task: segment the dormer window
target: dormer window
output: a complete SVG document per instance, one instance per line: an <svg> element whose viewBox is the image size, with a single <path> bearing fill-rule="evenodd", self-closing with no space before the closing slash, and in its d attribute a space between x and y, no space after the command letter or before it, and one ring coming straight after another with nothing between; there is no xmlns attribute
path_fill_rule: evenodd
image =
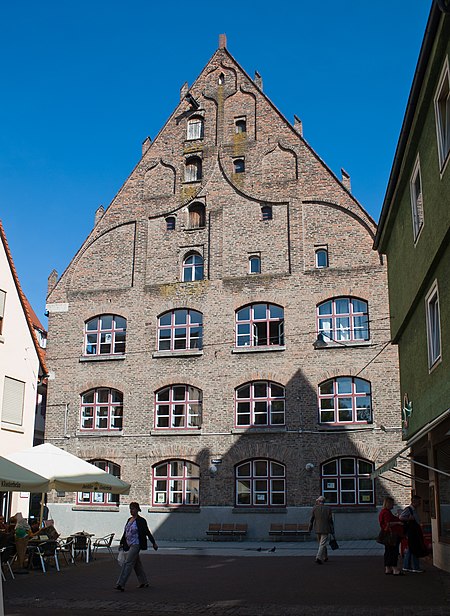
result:
<svg viewBox="0 0 450 616"><path fill-rule="evenodd" d="M233 159L234 173L236 174L245 172L245 159L243 158Z"/></svg>
<svg viewBox="0 0 450 616"><path fill-rule="evenodd" d="M235 121L235 132L238 134L247 132L246 125L246 118L237 118Z"/></svg>
<svg viewBox="0 0 450 616"><path fill-rule="evenodd" d="M199 156L192 156L186 160L185 175L185 182L191 182L200 181L202 178L202 162Z"/></svg>
<svg viewBox="0 0 450 616"><path fill-rule="evenodd" d="M193 117L188 121L187 126L187 140L194 140L203 138L203 131L204 125L202 117Z"/></svg>

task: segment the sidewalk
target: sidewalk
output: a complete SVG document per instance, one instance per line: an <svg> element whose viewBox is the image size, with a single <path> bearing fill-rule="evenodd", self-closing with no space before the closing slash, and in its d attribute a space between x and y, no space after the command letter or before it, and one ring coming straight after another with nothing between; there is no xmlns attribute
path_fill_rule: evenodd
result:
<svg viewBox="0 0 450 616"><path fill-rule="evenodd" d="M59 574L54 568L45 575L37 570L4 583L5 616L86 616L87 612L95 612L99 616L110 616L120 613L162 616L303 616L450 616L450 575L434 568L429 562L424 561L425 574L410 574L396 578L384 575L383 548L372 541L357 541L341 542L341 549L329 553L329 562L319 566L314 561L316 546L313 542L288 543L199 541L195 542L162 542L157 553L151 551L140 553L150 581L150 589L138 589L136 577L132 573L124 594L113 589L120 571L117 562L104 552L94 562L63 566Z"/></svg>

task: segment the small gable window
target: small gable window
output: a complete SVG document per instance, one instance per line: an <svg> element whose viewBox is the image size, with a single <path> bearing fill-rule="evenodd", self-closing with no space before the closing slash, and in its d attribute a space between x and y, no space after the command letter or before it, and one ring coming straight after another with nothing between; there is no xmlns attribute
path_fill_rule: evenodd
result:
<svg viewBox="0 0 450 616"><path fill-rule="evenodd" d="M245 159L243 158L237 158L239 159L234 159L233 163L234 169L234 173L238 174L239 173L244 173L245 171Z"/></svg>
<svg viewBox="0 0 450 616"><path fill-rule="evenodd" d="M176 219L174 216L170 216L165 219L166 221L166 229L167 231L171 231L175 230L176 226Z"/></svg>
<svg viewBox="0 0 450 616"><path fill-rule="evenodd" d="M262 219L263 221L267 221L272 220L273 217L272 208L271 206L266 205L261 207L261 211Z"/></svg>
<svg viewBox="0 0 450 616"><path fill-rule="evenodd" d="M192 229L205 227L205 206L201 203L194 203L189 206L189 227Z"/></svg>
<svg viewBox="0 0 450 616"><path fill-rule="evenodd" d="M187 140L194 140L203 138L203 128L204 126L203 119L199 117L193 117L188 121L187 126Z"/></svg>
<svg viewBox="0 0 450 616"><path fill-rule="evenodd" d="M184 258L183 265L182 278L183 282L187 282L194 281L203 280L204 270L203 259L201 255L197 253L191 253Z"/></svg>
<svg viewBox="0 0 450 616"><path fill-rule="evenodd" d="M320 248L315 250L315 267L320 269L323 268L327 268L328 266L328 252L327 248Z"/></svg>
<svg viewBox="0 0 450 616"><path fill-rule="evenodd" d="M224 85L225 79L224 75L222 72L219 76L218 83L220 85Z"/></svg>
<svg viewBox="0 0 450 616"><path fill-rule="evenodd" d="M259 255L251 255L249 258L249 273L252 274L257 274L261 273L261 259Z"/></svg>
<svg viewBox="0 0 450 616"><path fill-rule="evenodd" d="M237 118L235 121L235 131L237 134L241 133L245 133L247 132L246 123L246 119L244 118Z"/></svg>
<svg viewBox="0 0 450 616"><path fill-rule="evenodd" d="M185 182L191 182L200 181L202 178L202 162L199 156L192 156L186 160L185 175Z"/></svg>

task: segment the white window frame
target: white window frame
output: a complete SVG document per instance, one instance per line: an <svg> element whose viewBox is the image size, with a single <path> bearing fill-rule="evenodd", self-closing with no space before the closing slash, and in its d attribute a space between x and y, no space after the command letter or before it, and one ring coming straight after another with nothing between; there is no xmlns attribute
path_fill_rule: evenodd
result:
<svg viewBox="0 0 450 616"><path fill-rule="evenodd" d="M173 459L153 465L152 474L153 478L152 503L152 507L199 507L200 501L199 497L200 483L200 469L198 465L187 460L177 459Z"/></svg>
<svg viewBox="0 0 450 616"><path fill-rule="evenodd" d="M420 159L418 154L410 180L410 195L411 201L412 221L414 242L416 243L424 225L423 196L423 189L420 165ZM419 182L420 192L417 191L417 179Z"/></svg>
<svg viewBox="0 0 450 616"><path fill-rule="evenodd" d="M4 375L3 394L1 416L1 421L2 427L13 426L20 429L23 425L23 420L25 393L26 383L17 379Z"/></svg>
<svg viewBox="0 0 450 616"><path fill-rule="evenodd" d="M439 167L442 175L450 157L450 78L449 61L447 56L444 64L439 81L434 101L436 123L437 141L439 161Z"/></svg>
<svg viewBox="0 0 450 616"><path fill-rule="evenodd" d="M2 335L3 331L3 325L5 312L6 296L6 291L2 290L0 290L0 336Z"/></svg>
<svg viewBox="0 0 450 616"><path fill-rule="evenodd" d="M315 267L318 269L324 269L328 267L329 266L328 257L328 248L325 246L315 247ZM325 256L325 265L320 265L319 262L319 254L324 254Z"/></svg>
<svg viewBox="0 0 450 616"><path fill-rule="evenodd" d="M203 139L204 123L203 118L199 117L200 116L196 116L189 119L187 125L187 133L186 140L196 140Z"/></svg>
<svg viewBox="0 0 450 616"><path fill-rule="evenodd" d="M425 300L426 304L426 323L427 337L428 359L429 367L430 371L441 361L442 357L441 330L440 316L439 295L437 281L435 281L428 293Z"/></svg>

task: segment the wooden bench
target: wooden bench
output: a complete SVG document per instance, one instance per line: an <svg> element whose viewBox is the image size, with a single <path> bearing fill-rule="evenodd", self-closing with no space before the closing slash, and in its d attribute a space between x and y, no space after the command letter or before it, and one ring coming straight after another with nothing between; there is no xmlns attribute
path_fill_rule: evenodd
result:
<svg viewBox="0 0 450 616"><path fill-rule="evenodd" d="M300 537L304 539L304 538L309 537L310 533L308 524L286 523L288 524L271 523L269 533L269 535L278 538L296 538Z"/></svg>
<svg viewBox="0 0 450 616"><path fill-rule="evenodd" d="M212 537L213 541L220 537L224 537L231 538L237 537L242 541L242 537L246 536L248 528L248 524L242 524L238 523L234 524L226 523L210 523L207 531L206 532L207 535Z"/></svg>

